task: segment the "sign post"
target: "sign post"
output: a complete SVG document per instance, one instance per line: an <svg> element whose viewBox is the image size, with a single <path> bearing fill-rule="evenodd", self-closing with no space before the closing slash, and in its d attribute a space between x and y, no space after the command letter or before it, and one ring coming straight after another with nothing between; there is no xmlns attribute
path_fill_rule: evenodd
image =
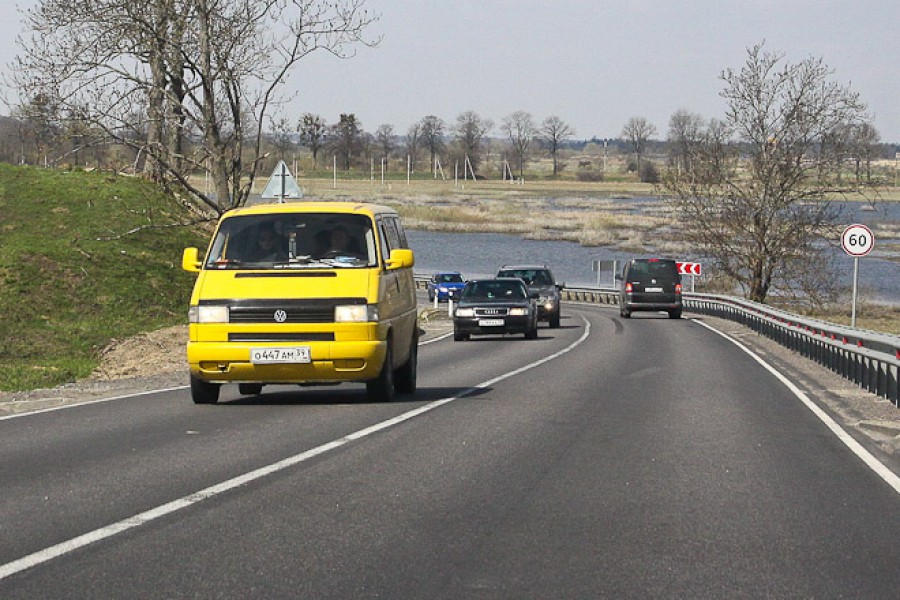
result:
<svg viewBox="0 0 900 600"><path fill-rule="evenodd" d="M608 268L610 268L612 273L612 286L616 288L616 278L618 260L604 261L593 259L592 262L592 271L597 272L596 286L599 288L602 284L602 273Z"/></svg>
<svg viewBox="0 0 900 600"><path fill-rule="evenodd" d="M841 238L842 247L845 252L854 258L854 263L852 289L851 327L856 327L857 301L858 280L859 266L859 258L868 254L873 249L875 240L871 231L867 226L860 224L854 224L847 227L843 232Z"/></svg>

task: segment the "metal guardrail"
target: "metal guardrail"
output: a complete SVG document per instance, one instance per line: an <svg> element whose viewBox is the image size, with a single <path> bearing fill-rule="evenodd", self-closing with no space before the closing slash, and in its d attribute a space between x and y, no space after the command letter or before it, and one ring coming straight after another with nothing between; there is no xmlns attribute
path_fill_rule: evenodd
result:
<svg viewBox="0 0 900 600"><path fill-rule="evenodd" d="M684 310L698 314L704 314L737 322L818 363L874 394L889 399L900 408L900 392L897 387L900 376L900 336L891 335L838 325L800 316L736 297L712 294L684 293L683 298ZM612 305L618 303L618 288L566 287L562 292L562 300ZM417 287L425 289L428 279L428 275L416 275Z"/></svg>

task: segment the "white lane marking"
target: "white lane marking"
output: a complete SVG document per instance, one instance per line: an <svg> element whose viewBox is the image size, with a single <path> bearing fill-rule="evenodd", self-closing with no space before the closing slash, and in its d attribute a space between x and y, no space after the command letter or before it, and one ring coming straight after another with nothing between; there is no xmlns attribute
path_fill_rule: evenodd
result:
<svg viewBox="0 0 900 600"><path fill-rule="evenodd" d="M301 453L220 483L125 519L33 553L0 566L0 580L91 544L140 526L251 482L298 464L325 453L413 418L555 359L569 352L586 340L590 333L590 323L582 316L585 327L583 334L572 344L539 360L466 389L457 396L441 399Z"/></svg>
<svg viewBox="0 0 900 600"><path fill-rule="evenodd" d="M183 385L172 387L138 392L80 402L76 402L47 408L13 414L4 416L0 416L0 421L46 413L88 405L154 394L186 389L190 386ZM53 400L52 398L47 400Z"/></svg>
<svg viewBox="0 0 900 600"><path fill-rule="evenodd" d="M692 320L730 341L746 353L783 383L815 416L827 426L838 439L842 442L870 468L900 495L900 478L868 451L790 380L749 348L729 335L700 320Z"/></svg>
<svg viewBox="0 0 900 600"><path fill-rule="evenodd" d="M449 332L436 337L419 342L419 345L425 345L445 339L451 336L453 332Z"/></svg>

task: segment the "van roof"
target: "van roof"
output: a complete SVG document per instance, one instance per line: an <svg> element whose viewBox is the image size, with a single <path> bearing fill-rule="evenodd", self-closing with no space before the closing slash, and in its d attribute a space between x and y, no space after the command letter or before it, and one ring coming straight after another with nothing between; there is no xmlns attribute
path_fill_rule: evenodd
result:
<svg viewBox="0 0 900 600"><path fill-rule="evenodd" d="M387 206L361 202L337 202L315 201L257 204L236 208L226 212L223 217L243 215L283 214L306 213L324 213L363 214L373 216L377 214L397 214L396 210Z"/></svg>

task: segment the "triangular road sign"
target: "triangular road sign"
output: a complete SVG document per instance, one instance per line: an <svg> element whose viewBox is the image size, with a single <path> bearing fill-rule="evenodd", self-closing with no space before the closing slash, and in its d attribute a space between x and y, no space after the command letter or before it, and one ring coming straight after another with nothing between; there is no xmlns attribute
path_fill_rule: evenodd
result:
<svg viewBox="0 0 900 600"><path fill-rule="evenodd" d="M261 194L261 198L266 199L281 199L282 201L286 198L303 198L303 192L290 172L284 161L279 161L272 173L265 188Z"/></svg>

